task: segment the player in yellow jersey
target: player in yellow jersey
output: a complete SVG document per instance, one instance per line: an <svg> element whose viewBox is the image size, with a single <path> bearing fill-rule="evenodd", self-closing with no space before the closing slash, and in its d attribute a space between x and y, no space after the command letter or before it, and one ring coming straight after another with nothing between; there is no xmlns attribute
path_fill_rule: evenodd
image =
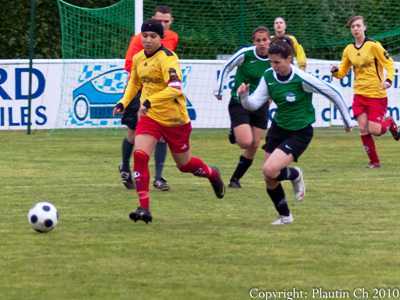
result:
<svg viewBox="0 0 400 300"><path fill-rule="evenodd" d="M293 46L294 54L297 64L300 69L305 70L306 68L306 55L304 50L302 46L297 40L294 36L286 33L286 23L283 17L277 17L274 21L274 27L275 35L270 38L273 38L274 36L278 37L282 37L287 36L291 41Z"/></svg>
<svg viewBox="0 0 400 300"><path fill-rule="evenodd" d="M393 61L387 52L379 42L368 39L365 34L366 28L363 16L354 16L349 19L347 24L354 38L354 43L350 44L344 49L340 66L332 66L331 71L333 76L337 78L343 78L348 72L351 67L353 67L354 75L354 95L352 107L354 116L357 120L359 127L362 143L369 158L368 168L380 168L380 162L372 135L379 136L385 134L388 129L395 140L399 140L399 135L397 126L391 117L385 117L387 110L387 89L391 87L394 75L394 68ZM384 75L384 68L386 71L386 79Z"/></svg>
<svg viewBox="0 0 400 300"><path fill-rule="evenodd" d="M123 97L114 108L113 113L122 113L132 100L139 90L142 90L140 101L139 118L137 125L134 146L134 169L136 189L139 200L139 207L128 216L134 221L141 220L147 223L152 221L150 210L149 181L150 176L148 162L151 154L160 138L165 140L180 171L192 173L196 176L208 178L218 198L223 198L225 190L224 184L217 169L209 166L199 158L191 155L190 142L191 125L186 106L186 100L182 90L182 75L177 55L161 45L161 40L164 34L163 26L155 19L144 21L141 28L142 40L144 49L133 57L133 63L129 81Z"/></svg>

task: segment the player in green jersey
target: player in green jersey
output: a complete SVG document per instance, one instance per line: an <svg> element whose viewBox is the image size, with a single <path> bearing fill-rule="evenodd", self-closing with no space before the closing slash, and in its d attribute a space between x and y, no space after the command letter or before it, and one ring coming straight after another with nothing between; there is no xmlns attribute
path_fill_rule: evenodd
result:
<svg viewBox="0 0 400 300"><path fill-rule="evenodd" d="M240 180L252 164L256 152L267 127L268 115L268 103L265 103L256 110L251 112L247 110L241 105L240 100L236 92L238 87L243 83L249 84L251 93L256 88L262 75L266 69L270 68L270 64L268 56L268 51L270 40L268 28L260 26L254 30L252 36L253 46L242 48L231 57L225 64L219 76L218 83L218 87L215 93L216 98L221 100L225 80L233 69L237 67L234 84L229 105L229 111L231 123L231 130L230 139L231 143L237 143L243 152L239 159L237 166L230 179L229 187L234 188L241 188Z"/></svg>
<svg viewBox="0 0 400 300"><path fill-rule="evenodd" d="M238 90L242 105L249 110L256 110L271 99L276 104L277 108L263 148L266 153L263 168L263 172L267 187L267 192L274 204L279 214L279 218L271 224L276 225L288 224L293 222L293 217L289 210L284 191L280 182L284 180L291 180L296 200L303 201L305 193L305 186L301 169L297 167L288 167L293 161L297 161L300 156L307 148L313 136L313 128L311 124L315 122L315 112L312 102L312 93L318 93L324 95L336 105L342 117L347 132L351 130L351 118L342 95L332 85L309 74L292 65L292 48L287 38L276 38L270 43L269 56L272 68L266 70L255 91L249 96L249 85L242 83Z"/></svg>

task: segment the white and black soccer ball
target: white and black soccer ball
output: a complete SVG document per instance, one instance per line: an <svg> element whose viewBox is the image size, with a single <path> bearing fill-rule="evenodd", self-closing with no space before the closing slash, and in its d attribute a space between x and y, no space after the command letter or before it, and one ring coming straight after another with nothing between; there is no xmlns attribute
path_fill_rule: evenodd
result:
<svg viewBox="0 0 400 300"><path fill-rule="evenodd" d="M58 212L55 206L48 202L39 202L32 207L29 211L28 216L28 220L34 230L38 232L43 233L50 231L55 228L58 222L59 216Z"/></svg>

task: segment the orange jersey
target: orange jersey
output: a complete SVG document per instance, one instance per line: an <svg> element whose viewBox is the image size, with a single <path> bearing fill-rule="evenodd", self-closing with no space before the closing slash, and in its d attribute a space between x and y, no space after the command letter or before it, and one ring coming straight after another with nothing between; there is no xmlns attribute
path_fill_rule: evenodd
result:
<svg viewBox="0 0 400 300"><path fill-rule="evenodd" d="M132 65L132 60L133 56L142 50L143 50L143 46L141 38L141 33L138 34L133 36L132 36L125 58L125 65L124 67L126 71L130 73ZM168 49L174 51L176 50L179 40L178 34L172 30L168 30L164 32L164 37L161 41L162 45Z"/></svg>
<svg viewBox="0 0 400 300"><path fill-rule="evenodd" d="M366 39L361 47L357 48L354 44L349 44L344 50L341 63L338 71L332 74L334 77L343 78L348 72L351 67L353 67L354 73L354 94L356 94L371 98L385 98L387 95L386 89L383 88L383 82L387 79L393 82L394 74L394 68L393 61L379 42ZM386 69L386 77L385 79L383 69Z"/></svg>

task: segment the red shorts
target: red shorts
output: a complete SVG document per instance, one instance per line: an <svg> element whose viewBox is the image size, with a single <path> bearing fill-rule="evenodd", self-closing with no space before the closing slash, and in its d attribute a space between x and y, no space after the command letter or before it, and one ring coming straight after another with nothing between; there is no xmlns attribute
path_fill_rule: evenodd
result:
<svg viewBox="0 0 400 300"><path fill-rule="evenodd" d="M366 113L368 120L374 122L381 122L384 118L387 111L387 105L388 101L387 97L383 98L370 98L360 95L355 94L353 100L352 108L354 117L356 118L363 113Z"/></svg>
<svg viewBox="0 0 400 300"><path fill-rule="evenodd" d="M186 124L178 126L172 127L163 126L157 122L150 118L146 116L141 116L138 122L135 133L136 135L145 134L150 135L154 137L158 140L162 137L168 145L172 153L182 153L188 151L190 147L190 136L192 129L190 122Z"/></svg>

